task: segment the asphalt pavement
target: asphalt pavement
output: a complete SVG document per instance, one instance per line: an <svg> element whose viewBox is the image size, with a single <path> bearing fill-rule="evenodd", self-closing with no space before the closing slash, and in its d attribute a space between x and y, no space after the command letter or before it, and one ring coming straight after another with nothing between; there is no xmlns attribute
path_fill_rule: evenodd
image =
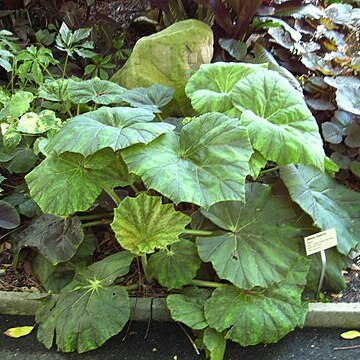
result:
<svg viewBox="0 0 360 360"><path fill-rule="evenodd" d="M3 332L10 327L34 325L34 318L27 316L10 316L0 315L0 360L12 359L23 360L56 360L60 359L73 360L93 360L97 359L106 360L204 360L204 354L197 355L188 339L178 324L174 323L164 323L152 322L147 330L147 323L132 322L127 330L109 340L104 346L99 349L83 354L63 354L57 353L55 347L49 351L40 343L36 339L36 331L25 337L14 339L4 336ZM278 343L269 345L260 345L243 348L233 343L229 343L225 360L283 360L287 359L296 360L360 360L360 348L354 348L337 350L337 348L360 346L360 339L348 340L341 339L339 335L347 329L330 329L309 328L292 332ZM147 339L143 338L147 331Z"/></svg>

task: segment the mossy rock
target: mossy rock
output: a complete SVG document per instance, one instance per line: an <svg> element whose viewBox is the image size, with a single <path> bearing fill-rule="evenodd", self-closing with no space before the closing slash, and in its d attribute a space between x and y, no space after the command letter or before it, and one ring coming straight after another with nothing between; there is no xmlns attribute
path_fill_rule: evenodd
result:
<svg viewBox="0 0 360 360"><path fill-rule="evenodd" d="M165 29L159 32L149 36L141 38L136 44L130 57L122 68L113 76L111 80L126 88L147 87L156 83L171 87L175 90L174 99L167 108L166 112L172 115L192 115L190 100L186 97L184 89L188 79L194 71L198 69L202 63L210 63L213 55L213 34L211 28L203 22L193 19L189 19L176 23Z"/></svg>

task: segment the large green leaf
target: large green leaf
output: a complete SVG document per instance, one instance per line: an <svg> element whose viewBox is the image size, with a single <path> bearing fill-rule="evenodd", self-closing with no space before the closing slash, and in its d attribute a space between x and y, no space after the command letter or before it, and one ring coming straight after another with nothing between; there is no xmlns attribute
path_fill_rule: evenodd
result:
<svg viewBox="0 0 360 360"><path fill-rule="evenodd" d="M42 84L40 84L38 94L40 98L43 98L50 101L59 102L64 102L69 100L68 89L69 83L73 80L67 79L56 79L58 80L49 81Z"/></svg>
<svg viewBox="0 0 360 360"><path fill-rule="evenodd" d="M298 203L301 208L312 217L315 225L323 230L334 228L336 229L338 242L338 248L341 253L345 255L360 242L360 193L351 190L337 183L329 176L322 173L314 167L308 167L299 165L297 169L294 165L289 165L281 168L280 174L284 182L287 187L294 202Z"/></svg>
<svg viewBox="0 0 360 360"><path fill-rule="evenodd" d="M204 308L205 302L209 297L211 293L208 289L200 289L194 287L190 288L183 290L181 294L172 294L168 295L167 300L167 305L170 311L171 316L174 320L179 321L185 324L194 330L198 330L205 329L208 325L204 315Z"/></svg>
<svg viewBox="0 0 360 360"><path fill-rule="evenodd" d="M84 236L82 225L78 217L66 218L45 214L32 221L32 223L22 231L15 236L16 246L19 250L23 247L35 248L48 260L54 265L67 261L74 256L77 249L83 240Z"/></svg>
<svg viewBox="0 0 360 360"><path fill-rule="evenodd" d="M9 155L11 156L11 160L2 165L11 173L25 173L31 170L35 165L38 159L38 157L30 146L31 143L22 141L16 148L10 151Z"/></svg>
<svg viewBox="0 0 360 360"><path fill-rule="evenodd" d="M301 259L288 273L286 280L269 288L264 291L254 292L247 292L230 285L225 285L215 290L205 304L205 317L210 326L219 332L228 330L225 338L238 342L242 346L254 345L260 343L271 343L276 342L296 327L303 312L301 301L301 294L306 283L306 278L309 267L309 262L305 259Z"/></svg>
<svg viewBox="0 0 360 360"><path fill-rule="evenodd" d="M123 102L122 96L126 90L117 84L111 81L101 80L97 78L94 78L89 80L75 81L70 81L67 90L69 98L73 103L77 104L86 103L91 101L97 104L106 105Z"/></svg>
<svg viewBox="0 0 360 360"><path fill-rule="evenodd" d="M178 288L190 283L190 282L196 275L201 263L200 259L198 256L196 246L193 242L186 240L181 240L171 245L170 249L165 249L154 254L150 257L147 268L149 274L154 277L163 286L169 289Z"/></svg>
<svg viewBox="0 0 360 360"><path fill-rule="evenodd" d="M162 204L161 197L153 197L141 192L141 194L135 198L126 197L114 211L114 220L111 225L117 239L122 246L133 253L140 255L146 253L150 253L154 252L155 248L163 249L168 245L178 241L179 236L190 222L191 218L184 214L175 210L173 204Z"/></svg>
<svg viewBox="0 0 360 360"><path fill-rule="evenodd" d="M265 158L280 164L301 163L307 165L313 165L323 170L325 156L320 135L316 121L307 107L302 95L296 90L291 85L287 80L274 71L267 70L265 71L257 71L237 82L232 92L232 101L235 107L242 113L240 121L247 129L253 146Z"/></svg>
<svg viewBox="0 0 360 360"><path fill-rule="evenodd" d="M11 229L13 229L20 225L21 222L20 217L14 206L13 206L7 202L2 200L0 200L0 228Z"/></svg>
<svg viewBox="0 0 360 360"><path fill-rule="evenodd" d="M96 243L96 239L93 233L89 229L84 235L84 239L77 249L75 254L68 262L60 263L55 266L42 255L38 254L32 259L32 270L34 274L46 291L50 291L54 293L59 293L73 278L77 269L82 269L89 265L93 262L92 256L97 244Z"/></svg>
<svg viewBox="0 0 360 360"><path fill-rule="evenodd" d="M68 153L64 153L60 155L52 155L48 157L38 166L26 176L26 181L30 190L30 194L44 212L56 215L69 215L79 211L86 211L100 194L103 189L108 187L123 186L128 184L126 177L124 167L110 149L105 149L85 158L81 154Z"/></svg>
<svg viewBox="0 0 360 360"><path fill-rule="evenodd" d="M197 237L198 252L203 261L212 263L219 277L230 281L235 285L243 289L251 289L257 286L262 287L267 287L284 279L292 265L296 262L299 256L299 238L301 231L297 224L297 216L292 208L290 199L286 196L274 196L271 192L271 187L255 183L247 187L246 200L246 205L234 201L224 202L213 205L208 211L202 210L202 214L216 224L227 231L217 232L211 237Z"/></svg>
<svg viewBox="0 0 360 360"><path fill-rule="evenodd" d="M209 113L194 119L183 127L179 137L174 132L163 135L146 146L138 145L124 150L122 154L131 171L140 176L148 188L153 188L176 203L183 202L190 202L204 207L208 207L217 202L227 200L243 200L245 193L245 178L249 171L248 161L252 153L252 149L245 128L239 125L237 120L218 113Z"/></svg>
<svg viewBox="0 0 360 360"><path fill-rule="evenodd" d="M185 89L187 95L191 100L193 108L200 113L213 112L224 112L233 108L233 105L231 99L231 93L236 83L250 74L257 70L268 67L266 64L259 65L236 63L228 63L218 62L214 64L205 64L201 65L199 70L189 79Z"/></svg>
<svg viewBox="0 0 360 360"><path fill-rule="evenodd" d="M123 96L123 100L128 103L132 106L150 110L154 113L158 113L161 112L160 108L165 106L172 100L174 93L173 89L159 84L155 84L147 88L137 88L126 91Z"/></svg>
<svg viewBox="0 0 360 360"><path fill-rule="evenodd" d="M108 257L103 260L92 265L85 271L75 277L73 281L63 288L57 301L51 298L47 299L37 312L36 320L39 324L38 338L48 349L52 346L55 334L57 348L63 352L69 352L76 351L80 353L94 349L102 345L106 340L120 332L130 317L130 304L128 294L124 288L116 285L109 286L116 278L126 274L133 259L133 255L126 252L121 252Z"/></svg>
<svg viewBox="0 0 360 360"><path fill-rule="evenodd" d="M98 110L80 115L72 119L64 125L56 136L51 139L46 149L48 151L54 151L60 154L67 151L82 154L84 157L90 155L101 149L108 147L112 148L114 151L125 148L138 143L147 143L153 140L160 135L169 131L175 127L166 123L162 123L150 122L154 117L153 113L147 110L134 108L122 107L111 108L107 107L103 107Z"/></svg>

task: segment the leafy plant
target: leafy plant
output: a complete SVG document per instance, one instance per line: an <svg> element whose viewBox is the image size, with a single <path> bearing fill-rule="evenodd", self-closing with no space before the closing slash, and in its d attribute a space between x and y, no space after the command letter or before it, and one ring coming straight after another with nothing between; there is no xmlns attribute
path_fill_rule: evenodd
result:
<svg viewBox="0 0 360 360"><path fill-rule="evenodd" d="M128 90L102 78L78 79L71 70L71 59L85 58L94 61L78 73L106 77L103 71L110 70L110 57L95 57L89 27L72 31L63 23L56 38L57 49L66 54L64 59L41 45L19 45L9 32L0 34L2 65L12 76L7 88L0 92L1 115L0 160L3 185L8 186L6 177L25 178L26 183L17 186L0 201L0 227L13 230L11 240L15 267L25 252L31 254L33 271L47 291L59 293L45 298L37 314L38 338L49 349L55 342L60 352L88 351L98 347L122 329L130 317L129 291L147 285L154 279L170 292L166 299L172 317L196 331L199 343L211 359L223 359L228 338L244 346L276 341L304 323L308 298L315 298L321 260L317 254L305 259L303 236L336 226L339 245L329 251L324 283L328 289L339 290L345 284L340 274L349 253L359 245L360 194L338 184L332 177L339 168L326 156L316 120L307 105L337 109L331 121L322 121L323 135L341 155L349 157L348 166L355 175L359 160L356 63L348 58L337 62L343 33L354 26L352 8L332 5L323 11L310 4L283 1L271 8L261 8L261 2L227 1L160 2L168 14L174 11L182 16L203 16L210 21L215 17L222 39L220 43L232 56L248 63L217 63L202 66L188 81L185 90L196 116L189 118L167 118L163 109L172 101L173 89L160 85ZM96 240L88 228L106 226L122 249L93 263ZM280 64L292 68L283 58L284 53L298 64L312 68L313 76L296 78ZM325 26L325 40L314 39L305 31L307 26ZM332 59L320 59L316 42L323 48L336 53ZM254 31L267 31L261 42L253 40ZM52 40L52 35L45 32L39 39ZM132 271L145 273L138 282ZM28 219L19 229L20 215ZM348 146L353 152L342 151L339 146ZM324 100L330 88L331 102ZM122 39L115 50L122 51Z"/></svg>
<svg viewBox="0 0 360 360"><path fill-rule="evenodd" d="M19 76L20 80L24 83L26 81L33 81L38 85L44 82L44 78L43 73L44 71L49 73L48 69L49 65L54 65L59 63L54 58L51 50L43 47L37 48L33 45L32 45L23 50L19 52L16 57L17 66L15 75Z"/></svg>
<svg viewBox="0 0 360 360"><path fill-rule="evenodd" d="M116 50L114 56L117 61L126 59L130 56L131 52L131 49L123 47L125 46L125 36L123 33L121 34L113 40L112 45L115 50Z"/></svg>
<svg viewBox="0 0 360 360"><path fill-rule="evenodd" d="M325 279L329 287L337 288L343 284L339 280L344 258L357 244L360 195L335 183L331 176L337 168L325 154L317 125L300 92L276 71L268 70L266 64L216 63L202 66L188 81L186 92L199 115L174 124L174 119L162 119L161 108L171 101L172 90L157 85L147 88L127 90L97 79L82 81L70 81L67 90L78 103L96 103L100 108L74 116L53 136L44 148L47 157L25 177L30 193L45 215L33 220L32 224L17 234L19 247L29 246L39 253L38 261L48 274L47 286L60 289L54 280L63 273L68 284L60 290L59 298L48 296L37 315L39 340L50 348L55 340L60 351L87 351L97 347L122 329L129 317L128 296L120 278L127 274L134 254L138 256L147 280L154 278L165 288L176 291L166 298L172 317L198 331L199 339L212 359L222 359L228 339L247 345L276 342L290 331L303 324L307 308L301 301L305 285L310 296L317 280L308 270L319 268L319 257L304 258L303 236L336 225L339 241L338 249L332 250ZM96 219L82 225L86 227L110 223L116 238L124 250L91 265L83 265L69 271L69 266L82 247L84 237L80 222L86 219ZM114 215L111 221L112 213L82 215L98 204L102 192L106 192L113 201ZM116 319L109 325L105 320L110 310L116 307ZM33 235L39 226L52 233L46 237ZM277 182L268 183L266 174L273 171ZM137 288L140 284L127 282L127 289ZM49 238L55 239L52 246L45 246ZM68 236L69 232L76 231L77 236Z"/></svg>
<svg viewBox="0 0 360 360"><path fill-rule="evenodd" d="M99 57L101 56L97 55L92 58L92 60L93 64L90 64L85 67L84 76L97 77L104 80L108 80L109 78L109 71L110 71L115 68L115 64L111 63L112 57L111 59L111 55L108 55L104 57Z"/></svg>
<svg viewBox="0 0 360 360"><path fill-rule="evenodd" d="M65 76L67 68L69 57L73 58L75 54L83 58L93 58L97 54L91 50L95 48L92 40L87 40L91 32L91 28L85 28L72 31L68 28L65 22L63 22L60 28L59 33L56 38L56 47L61 51L65 52L66 54L65 62L63 70L63 77Z"/></svg>
<svg viewBox="0 0 360 360"><path fill-rule="evenodd" d="M19 47L16 43L17 38L13 36L14 35L10 32L6 30L1 30L0 33L0 66L8 72L12 71L12 61L19 49Z"/></svg>

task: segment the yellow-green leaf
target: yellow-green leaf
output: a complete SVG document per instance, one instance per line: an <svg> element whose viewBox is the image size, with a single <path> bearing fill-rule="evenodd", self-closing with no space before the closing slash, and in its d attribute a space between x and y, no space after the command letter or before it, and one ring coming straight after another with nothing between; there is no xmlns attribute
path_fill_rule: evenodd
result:
<svg viewBox="0 0 360 360"><path fill-rule="evenodd" d="M4 333L5 335L13 338L17 338L25 336L31 333L31 332L34 328L34 326L22 326L24 327L19 327L11 328L7 329Z"/></svg>
<svg viewBox="0 0 360 360"><path fill-rule="evenodd" d="M340 335L343 339L349 339L347 340L356 339L354 338L360 337L360 332L355 330L353 330L345 332Z"/></svg>

